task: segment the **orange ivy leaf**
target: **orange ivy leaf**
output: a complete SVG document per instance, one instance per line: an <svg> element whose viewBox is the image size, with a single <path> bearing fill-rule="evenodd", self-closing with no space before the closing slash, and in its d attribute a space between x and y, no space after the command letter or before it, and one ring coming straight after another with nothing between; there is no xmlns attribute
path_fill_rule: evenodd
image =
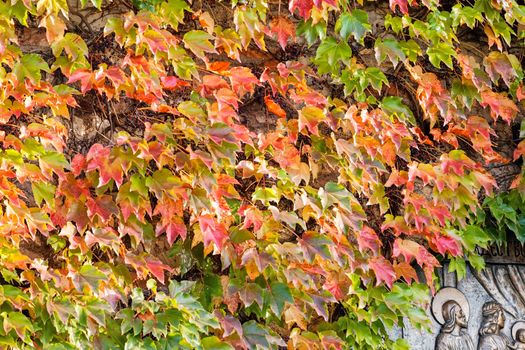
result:
<svg viewBox="0 0 525 350"><path fill-rule="evenodd" d="M235 67L230 70L230 80L232 88L237 95L241 97L248 92L253 94L255 86L260 84L258 79L253 74L249 68L243 67Z"/></svg>
<svg viewBox="0 0 525 350"><path fill-rule="evenodd" d="M279 43L283 50L285 50L287 43L289 39L295 40L295 33L296 29L294 23L289 19L280 15L279 17L273 19L270 23L269 30L267 34L271 36L276 35Z"/></svg>
<svg viewBox="0 0 525 350"><path fill-rule="evenodd" d="M418 278L417 274L415 270L409 263L405 262L401 262L400 263L396 263L393 267L396 274L396 278L399 279L399 278L403 278L410 284L411 284L413 279L417 282L418 282Z"/></svg>
<svg viewBox="0 0 525 350"><path fill-rule="evenodd" d="M266 106L269 112L274 114L282 118L286 118L287 115L284 109L271 98L271 97L267 95L264 99L265 103Z"/></svg>

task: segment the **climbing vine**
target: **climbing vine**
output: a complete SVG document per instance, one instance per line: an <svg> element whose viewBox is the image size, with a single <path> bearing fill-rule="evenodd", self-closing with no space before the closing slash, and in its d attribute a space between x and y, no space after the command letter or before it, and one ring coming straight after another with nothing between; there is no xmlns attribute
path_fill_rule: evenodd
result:
<svg viewBox="0 0 525 350"><path fill-rule="evenodd" d="M409 349L405 341L390 338L391 330L408 322L424 330L429 325L425 309L437 285L435 270L448 258L453 269L463 275L467 261L478 270L484 265L475 248L507 240L506 231L525 241L524 187L522 162L525 146L522 118L525 7L512 0L453 2L392 0L371 2L339 0L126 1L0 0L0 323L1 347L29 349L278 349ZM79 121L97 118L107 127L88 137L80 132ZM30 43L41 34L35 49Z"/></svg>

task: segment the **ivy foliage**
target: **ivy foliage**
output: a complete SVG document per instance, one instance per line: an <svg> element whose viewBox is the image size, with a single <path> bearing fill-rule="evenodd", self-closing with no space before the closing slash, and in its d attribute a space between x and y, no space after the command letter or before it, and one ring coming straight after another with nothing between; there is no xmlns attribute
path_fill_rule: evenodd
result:
<svg viewBox="0 0 525 350"><path fill-rule="evenodd" d="M460 273L468 260L477 268L484 267L475 249L506 238L501 233L508 229L525 241L524 190L523 170L511 173L510 184L498 183L489 169L507 166L519 169L525 141L500 148L504 131L520 130L520 101L524 98L522 66L525 7L514 0L478 0L462 3L396 0L367 2L342 0L122 1L83 0L77 9L60 0L0 0L0 323L0 346L19 349L238 349L408 349L405 341L388 337L391 329L409 323L424 330L429 324L425 310L436 285L435 270L445 258ZM88 105L97 107L111 125L103 137L78 148L75 123ZM34 51L25 40L42 27L45 49ZM86 11L105 21L99 33L90 25ZM254 124L255 114L265 117L263 125Z"/></svg>

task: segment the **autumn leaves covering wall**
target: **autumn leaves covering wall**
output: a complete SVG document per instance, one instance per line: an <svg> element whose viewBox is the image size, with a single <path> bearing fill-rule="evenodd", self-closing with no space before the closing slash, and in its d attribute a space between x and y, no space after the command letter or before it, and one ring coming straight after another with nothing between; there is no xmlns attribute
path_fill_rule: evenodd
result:
<svg viewBox="0 0 525 350"><path fill-rule="evenodd" d="M478 0L464 3L393 0L387 3L338 0L273 0L112 2L86 1L72 8L62 0L0 0L0 198L1 346L35 349L163 349L186 348L219 349L265 349L286 346L292 349L407 349L405 342L388 339L387 330L406 321L423 328L428 323L423 309L437 283L433 272L443 258L451 259L452 268L464 274L466 260L479 269L484 263L473 251L491 240L503 240L505 228L525 239L522 174L511 173L498 185L488 169L506 167L519 169L525 143L519 143L519 102L524 96L521 65L525 8L512 0ZM80 147L72 141L72 115L85 113L86 101L112 122L123 118L138 128L113 127L98 142ZM38 51L23 50L22 31L43 29L48 47ZM102 33L93 29L83 13L90 8L107 22ZM267 118L263 126L252 123L248 103L261 103L256 109ZM99 41L116 42L112 55ZM103 17L113 6L122 9L112 18ZM129 108L118 116L114 106L122 103Z"/></svg>

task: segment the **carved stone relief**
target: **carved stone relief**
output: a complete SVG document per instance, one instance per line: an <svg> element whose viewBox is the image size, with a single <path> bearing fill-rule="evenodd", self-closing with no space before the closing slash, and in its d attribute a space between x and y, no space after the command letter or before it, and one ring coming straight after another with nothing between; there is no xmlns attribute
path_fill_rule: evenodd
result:
<svg viewBox="0 0 525 350"><path fill-rule="evenodd" d="M469 309L469 305L467 300L463 293L456 289L448 287L440 290L435 296L432 303L432 313L441 326L440 332L436 339L435 350L475 350L474 345L470 335L465 331L468 327Z"/></svg>
<svg viewBox="0 0 525 350"><path fill-rule="evenodd" d="M492 247L479 251L486 261L486 268L479 273L467 267L467 277L458 281L454 273L449 273L446 264L440 272L441 276L442 286L433 299L428 312L434 316L431 327L432 333L412 328L408 325L395 331L397 335L406 339L413 350L495 350L518 349L525 350L525 247L517 242L511 242L506 247Z"/></svg>

